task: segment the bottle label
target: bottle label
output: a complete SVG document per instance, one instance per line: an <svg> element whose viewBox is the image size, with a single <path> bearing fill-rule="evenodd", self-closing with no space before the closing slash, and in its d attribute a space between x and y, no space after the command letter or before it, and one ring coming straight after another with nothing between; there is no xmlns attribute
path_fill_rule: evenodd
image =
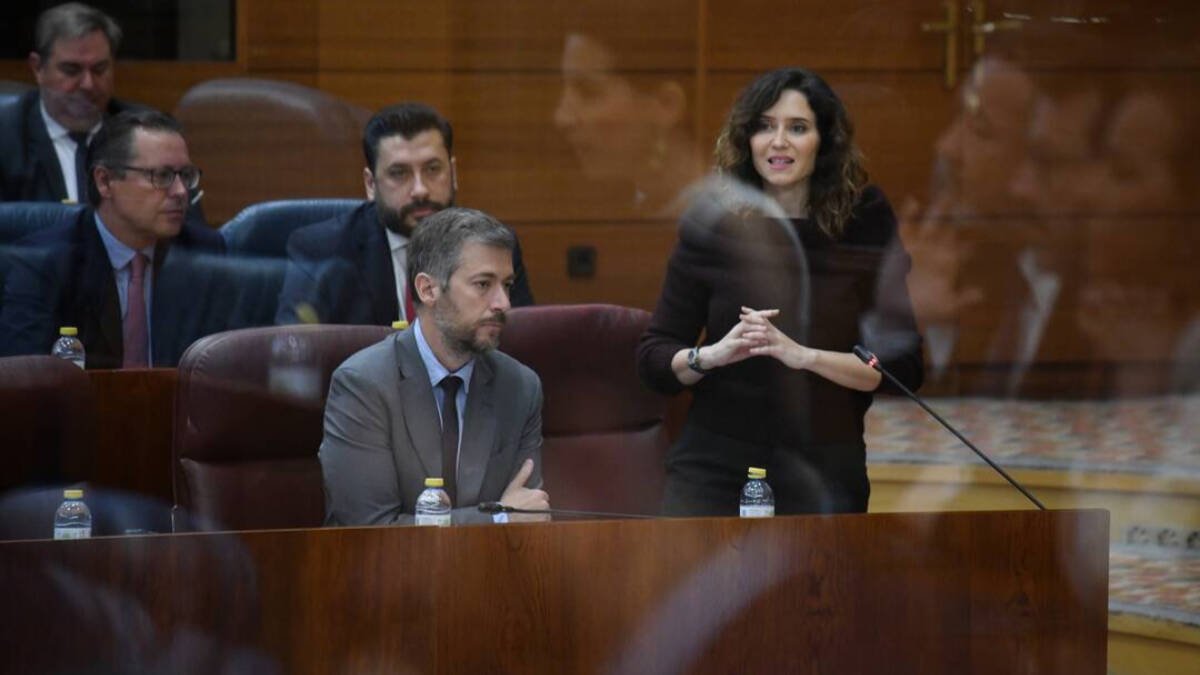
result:
<svg viewBox="0 0 1200 675"><path fill-rule="evenodd" d="M84 528L70 527L56 527L54 530L54 539L58 540L79 539L90 538L91 534L91 527Z"/></svg>
<svg viewBox="0 0 1200 675"><path fill-rule="evenodd" d="M415 519L415 524L419 526L434 526L447 527L451 525L452 515L447 513L445 514L416 514Z"/></svg>
<svg viewBox="0 0 1200 675"><path fill-rule="evenodd" d="M745 518L751 518L774 517L774 505L740 505L740 517Z"/></svg>

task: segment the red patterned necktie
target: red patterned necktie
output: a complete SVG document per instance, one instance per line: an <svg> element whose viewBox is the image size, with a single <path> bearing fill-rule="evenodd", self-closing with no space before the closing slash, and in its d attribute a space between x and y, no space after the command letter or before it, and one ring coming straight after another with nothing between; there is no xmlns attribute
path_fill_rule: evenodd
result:
<svg viewBox="0 0 1200 675"><path fill-rule="evenodd" d="M144 287L147 257L138 251L130 263L130 277L127 290L127 310L123 328L123 368L143 368L149 366L147 320Z"/></svg>

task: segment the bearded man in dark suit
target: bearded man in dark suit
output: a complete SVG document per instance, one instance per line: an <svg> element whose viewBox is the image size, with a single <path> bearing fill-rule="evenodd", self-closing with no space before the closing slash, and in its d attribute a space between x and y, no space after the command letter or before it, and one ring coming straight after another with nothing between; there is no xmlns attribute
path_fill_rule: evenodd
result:
<svg viewBox="0 0 1200 675"><path fill-rule="evenodd" d="M388 325L398 319L415 321L413 291L407 284L406 247L422 219L454 204L457 188L457 162L453 152L453 132L449 121L428 105L408 101L382 109L367 122L363 139L365 163L363 174L367 200L349 213L295 230L288 240L288 269L280 297L276 323L283 324L305 322ZM516 274L511 293L512 306L532 305L533 297L522 260L519 242L515 242L512 262Z"/></svg>

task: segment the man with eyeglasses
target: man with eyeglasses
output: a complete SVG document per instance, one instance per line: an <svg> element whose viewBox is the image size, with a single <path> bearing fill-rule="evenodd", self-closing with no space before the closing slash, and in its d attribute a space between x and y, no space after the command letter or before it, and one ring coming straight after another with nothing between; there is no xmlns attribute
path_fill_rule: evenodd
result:
<svg viewBox="0 0 1200 675"><path fill-rule="evenodd" d="M179 318L195 298L183 294L199 291L177 282L169 284L167 292L157 292L169 246L184 245L193 252L223 253L223 240L215 230L185 222L190 202L187 191L198 187L201 171L192 164L178 122L163 113L148 110L122 113L108 121L95 136L92 150L90 203L72 223L35 233L17 244L22 250L6 284L0 316L0 354L48 354L61 326L75 326L85 347L87 368L124 368L172 365L191 336L179 336Z"/></svg>
<svg viewBox="0 0 1200 675"><path fill-rule="evenodd" d="M457 165L453 150L453 134L450 122L430 106L412 101L383 108L366 123L363 140L365 163L363 175L367 201L346 214L295 230L288 240L288 267L275 322L282 324L318 322L323 323L389 325L398 319L414 321L412 292L407 283L407 245L422 219L455 204L457 185ZM513 252L515 278L510 298L513 307L534 304L518 241Z"/></svg>

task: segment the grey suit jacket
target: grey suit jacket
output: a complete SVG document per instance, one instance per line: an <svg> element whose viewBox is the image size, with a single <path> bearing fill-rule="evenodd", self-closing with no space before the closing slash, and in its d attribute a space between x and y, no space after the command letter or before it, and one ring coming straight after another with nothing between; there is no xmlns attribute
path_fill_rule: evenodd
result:
<svg viewBox="0 0 1200 675"><path fill-rule="evenodd" d="M414 503L424 487L424 478L441 475L441 432L436 400L411 329L394 335L351 356L334 372L325 409L324 436L319 453L325 485L327 525L363 525L413 522ZM480 502L498 500L524 460L532 457L536 467L527 487L541 488L541 420L542 390L539 378L532 370L501 352L477 355L464 413L457 480L458 499L453 512L454 523L491 522L491 516L473 508Z"/></svg>

